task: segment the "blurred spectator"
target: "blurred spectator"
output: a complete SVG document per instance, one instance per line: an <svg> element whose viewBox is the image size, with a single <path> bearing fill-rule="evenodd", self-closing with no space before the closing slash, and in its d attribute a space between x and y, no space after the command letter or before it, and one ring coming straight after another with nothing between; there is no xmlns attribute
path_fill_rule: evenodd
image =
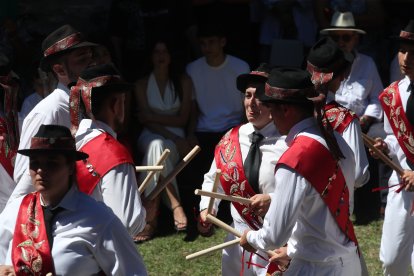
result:
<svg viewBox="0 0 414 276"><path fill-rule="evenodd" d="M191 79L178 68L174 50L168 40L160 39L150 48L151 72L145 78L138 80L136 88L136 97L138 109L138 119L144 128L138 139L138 149L143 155L142 165L155 165L165 149L170 149L170 154L164 165L164 170L160 173L156 173L144 192L146 197L153 191L159 181L171 172L180 159L192 149L186 139L185 127L188 123L191 105L192 86ZM154 200L144 199L143 204L148 211L146 219L147 224L144 230L134 239L138 242L145 241L152 237L157 227L157 217L161 195L164 195L165 202L171 208L174 219L174 226L177 231L184 231L187 226L187 219L181 204L176 179L165 188L165 193L158 196ZM145 179L146 175L141 174L139 179L141 183Z"/></svg>
<svg viewBox="0 0 414 276"><path fill-rule="evenodd" d="M249 65L244 61L225 53L224 49L227 40L224 31L225 28L217 22L206 22L198 28L199 42L203 56L187 65L187 72L193 81L194 87L193 104L188 135L192 145L199 144L202 150L183 171L179 176L180 187L183 188L183 197L187 201L182 203L186 205L187 216L192 215L193 208L198 205L197 199L194 195L194 188L201 187L203 180L203 176L208 170L210 166L210 162L214 155L214 150L215 146L227 130L243 122L243 96L240 94L235 85L238 75L249 72ZM196 233L195 221L189 220L192 224L191 230L188 234Z"/></svg>

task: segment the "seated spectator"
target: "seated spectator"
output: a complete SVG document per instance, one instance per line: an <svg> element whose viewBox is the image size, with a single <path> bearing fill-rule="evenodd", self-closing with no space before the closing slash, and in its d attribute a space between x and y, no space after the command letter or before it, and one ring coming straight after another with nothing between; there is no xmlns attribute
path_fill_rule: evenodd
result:
<svg viewBox="0 0 414 276"><path fill-rule="evenodd" d="M144 156L141 165L154 165L158 160L165 149L170 149L170 154L164 165L164 170L160 173L156 173L144 192L144 197L148 196L154 189L159 181L171 172L180 159L192 149L186 139L185 128L189 120L192 86L191 79L177 68L171 47L165 40L159 39L151 49L151 72L145 78L138 80L136 88L136 97L138 108L138 119L144 128L138 139L138 149ZM165 202L171 209L173 213L175 230L184 231L187 226L187 219L181 204L176 179L165 188ZM160 195L152 200L144 199L143 203L147 211L147 224L144 230L134 239L138 242L145 241L153 236L157 226L157 214L159 209ZM143 181L146 175L141 173L139 180Z"/></svg>
<svg viewBox="0 0 414 276"><path fill-rule="evenodd" d="M21 197L9 204L0 216L0 222L2 226L0 230L0 275L72 275L147 275L146 268L127 231L120 221L109 208L86 195L78 191L75 175L75 161L87 158L87 154L75 150L75 142L68 128L55 125L42 125L31 141L30 149L21 149L19 153L30 157L30 174L35 192ZM31 254L29 259L26 254Z"/></svg>

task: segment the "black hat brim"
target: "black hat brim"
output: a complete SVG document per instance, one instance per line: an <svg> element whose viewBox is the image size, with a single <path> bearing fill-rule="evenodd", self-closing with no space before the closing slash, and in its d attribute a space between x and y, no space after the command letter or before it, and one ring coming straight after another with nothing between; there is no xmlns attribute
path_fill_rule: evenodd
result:
<svg viewBox="0 0 414 276"><path fill-rule="evenodd" d="M18 153L29 157L35 154L43 153L50 154L62 154L66 156L70 156L71 155L75 156L75 161L83 160L89 157L89 155L83 152L76 151L72 150L58 149L23 149L17 151Z"/></svg>
<svg viewBox="0 0 414 276"><path fill-rule="evenodd" d="M239 76L238 75L236 83L237 87L237 89L244 94L247 87L250 83L262 83L266 82L267 78L263 76L259 75L251 74L243 74Z"/></svg>
<svg viewBox="0 0 414 276"><path fill-rule="evenodd" d="M299 98L291 98L277 99L270 97L266 95L264 90L264 86L261 86L256 89L256 95L257 99L261 101L262 103L266 103L283 104L283 103L290 104L308 104L313 103L310 99L301 97Z"/></svg>
<svg viewBox="0 0 414 276"><path fill-rule="evenodd" d="M59 53L52 54L46 57L42 57L39 65L42 70L47 72L51 71L50 65L49 63L51 58L56 56L57 55L61 55L66 53L70 51L78 48L87 47L95 47L99 45L99 44L94 43L86 41L79 43L69 48L58 52Z"/></svg>

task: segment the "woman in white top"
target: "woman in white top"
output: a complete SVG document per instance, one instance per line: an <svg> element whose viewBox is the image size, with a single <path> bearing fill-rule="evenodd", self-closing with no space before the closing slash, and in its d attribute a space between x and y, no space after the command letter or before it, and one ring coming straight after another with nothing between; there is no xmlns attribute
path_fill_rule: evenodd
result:
<svg viewBox="0 0 414 276"><path fill-rule="evenodd" d="M164 165L164 171L156 174L144 192L146 197L153 191L157 183L164 177L170 173L179 159L191 150L190 145L185 138L185 128L189 120L192 85L191 79L173 66L172 53L167 42L163 40L158 40L151 49L151 64L152 70L148 76L142 79L138 80L135 93L139 110L138 118L144 128L138 139L138 148L143 155L142 165L151 165L155 164L165 149L169 149L170 153ZM164 200L173 212L175 228L178 231L185 231L187 224L187 219L180 202L176 181L175 180L165 188ZM144 205L147 210L147 224L144 230L134 239L138 242L148 240L153 236L156 226L156 215L160 201L158 197L151 201L144 199ZM141 183L146 175L141 173L140 179Z"/></svg>

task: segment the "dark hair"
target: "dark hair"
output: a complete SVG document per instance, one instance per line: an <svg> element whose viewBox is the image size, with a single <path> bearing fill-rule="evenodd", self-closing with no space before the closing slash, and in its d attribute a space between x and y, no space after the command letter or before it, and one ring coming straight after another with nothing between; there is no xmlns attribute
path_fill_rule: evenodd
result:
<svg viewBox="0 0 414 276"><path fill-rule="evenodd" d="M92 113L95 117L100 115L99 114L106 108L107 108L106 103L118 96L120 94L126 93L126 91L118 90L114 90L102 89L102 87L97 87L92 89L91 101ZM84 113L86 117L87 116L86 112L82 112ZM82 107L84 111L85 110L83 105Z"/></svg>
<svg viewBox="0 0 414 276"><path fill-rule="evenodd" d="M170 62L168 70L168 77L174 87L172 87L175 92L175 97L179 97L181 101L183 94L181 82L181 77L184 72L184 64L181 62L182 58L180 58L174 43L173 44L172 40L165 37L158 37L148 46L147 51L148 62L147 69L147 76L154 70L152 60L153 52L157 44L161 43L165 45L169 53L170 57Z"/></svg>

